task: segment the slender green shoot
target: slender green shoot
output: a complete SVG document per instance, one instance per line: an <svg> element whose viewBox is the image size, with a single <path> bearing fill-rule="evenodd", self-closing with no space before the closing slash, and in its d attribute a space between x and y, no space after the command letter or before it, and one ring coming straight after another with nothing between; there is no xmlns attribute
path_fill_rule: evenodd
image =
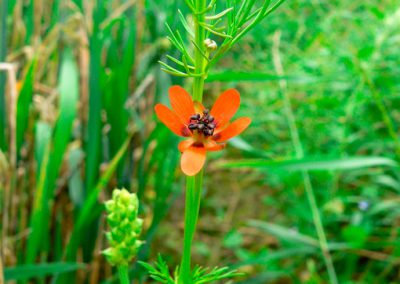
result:
<svg viewBox="0 0 400 284"><path fill-rule="evenodd" d="M302 173L307 199L311 209L312 217L317 233L320 247L329 276L330 282L333 284L337 284L338 282L332 259L328 247L327 240L315 196L310 177L307 171L303 171ZM287 91L287 83L285 79L279 81L280 90L283 97L284 109L288 122L289 129L292 142L297 158L300 159L304 158L304 151L296 123L295 114L294 116L291 100ZM284 76L284 70L281 62L279 48L281 32L277 31L274 36L273 57L275 70L279 76Z"/></svg>
<svg viewBox="0 0 400 284"><path fill-rule="evenodd" d="M186 182L186 191L185 214L185 222L184 245L183 254L180 273L180 280L184 283L191 283L191 261L192 243L194 236L198 219L201 199L203 172L202 170L200 173L192 177L187 177Z"/></svg>

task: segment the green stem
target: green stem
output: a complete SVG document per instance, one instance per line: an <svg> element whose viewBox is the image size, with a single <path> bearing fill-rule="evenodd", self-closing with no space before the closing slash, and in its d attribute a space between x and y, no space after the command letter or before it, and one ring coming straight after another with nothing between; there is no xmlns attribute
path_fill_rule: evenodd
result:
<svg viewBox="0 0 400 284"><path fill-rule="evenodd" d="M196 229L199 213L201 198L201 193L203 177L203 169L198 174L192 177L188 176L186 183L185 221L184 244L179 280L180 284L188 284L192 283L191 274L191 251L192 243ZM197 46L203 50L199 51L196 47L194 56L195 60L195 73L202 75L194 78L193 89L193 100L195 101L202 102L203 95L204 83L206 76L205 72L206 64L206 60L202 54L206 54L204 43L205 37L205 29L199 24L205 21L205 17L204 13L198 13L206 9L206 0L196 0L195 9L197 12L194 16L195 41Z"/></svg>
<svg viewBox="0 0 400 284"><path fill-rule="evenodd" d="M333 263L332 258L330 254L327 240L323 226L322 220L319 211L315 196L311 182L310 177L307 171L305 171L301 174L303 174L304 185L307 197L308 202L311 208L313 222L317 233L319 244L328 273L330 281L330 283L334 284L338 284L338 281Z"/></svg>
<svg viewBox="0 0 400 284"><path fill-rule="evenodd" d="M204 13L200 13L195 16L194 24L195 34L195 42L198 47L203 49L202 53L195 47L195 73L201 75L194 78L193 91L193 100L195 101L202 102L203 91L204 87L204 82L206 77L205 70L206 65L204 56L207 52L204 45L205 35L205 29L199 24L205 21L205 17ZM204 11L206 8L206 0L196 0L196 11Z"/></svg>
<svg viewBox="0 0 400 284"><path fill-rule="evenodd" d="M201 194L203 175L203 171L192 177L188 176L187 178L186 191L185 214L185 222L184 243L183 254L181 266L180 276L179 278L181 283L187 284L192 283L191 274L191 251L192 243L194 236L198 219L201 199Z"/></svg>
<svg viewBox="0 0 400 284"><path fill-rule="evenodd" d="M123 265L121 265L117 267L120 281L121 284L129 284L130 282L129 278L128 267Z"/></svg>

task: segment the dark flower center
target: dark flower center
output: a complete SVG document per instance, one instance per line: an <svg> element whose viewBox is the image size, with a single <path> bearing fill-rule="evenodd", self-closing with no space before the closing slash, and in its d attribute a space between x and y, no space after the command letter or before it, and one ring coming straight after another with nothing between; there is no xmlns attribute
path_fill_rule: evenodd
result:
<svg viewBox="0 0 400 284"><path fill-rule="evenodd" d="M192 132L196 130L199 132L197 133L202 133L206 136L212 136L214 132L216 125L214 122L214 118L213 116L209 114L209 110L205 108L202 115L198 113L191 116L190 118L190 122L188 127Z"/></svg>

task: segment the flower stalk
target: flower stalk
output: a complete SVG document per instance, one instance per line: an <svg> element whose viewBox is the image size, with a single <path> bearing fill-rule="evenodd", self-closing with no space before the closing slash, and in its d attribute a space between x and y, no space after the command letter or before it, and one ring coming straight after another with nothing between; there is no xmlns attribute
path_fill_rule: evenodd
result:
<svg viewBox="0 0 400 284"><path fill-rule="evenodd" d="M202 185L203 179L203 170L194 176L188 176L186 180L186 190L185 213L185 222L184 243L183 254L182 258L180 275L181 283L191 283L191 249L194 236L198 219L201 200Z"/></svg>
<svg viewBox="0 0 400 284"><path fill-rule="evenodd" d="M202 169L196 176L187 176L186 180L185 211L184 245L180 273L180 283L191 283L191 258L192 244L197 224L200 209L203 175L204 171ZM204 54L208 53L204 43L205 39L205 29L200 23L205 22L206 0L196 0L195 7L197 13L194 17L195 41L196 46L194 55L195 63L194 62L195 73L201 75L194 77L193 90L193 100L202 103L204 83L206 76L205 72L206 64Z"/></svg>
<svg viewBox="0 0 400 284"><path fill-rule="evenodd" d="M171 62L176 63L175 67L161 61L162 69L169 74L181 77L193 77L193 92L191 97L184 89L178 86L174 86L169 89L169 94L172 110L165 105L157 104L155 110L157 117L173 132L177 135L188 139L180 142L178 148L182 152L181 161L181 169L187 176L186 182L185 221L183 252L178 279L178 283L185 284L195 283L201 273L197 270L191 271L191 260L192 244L198 219L202 192L203 170L207 151L218 151L223 149L227 140L243 132L251 124L251 119L247 117L240 118L231 123L230 119L234 116L240 105L240 93L233 89L227 90L219 97L211 110L206 109L202 104L204 84L211 66L215 64L230 47L259 22L276 8L269 8L270 1L264 1L258 9L255 1L247 0L240 4L232 1L226 1L226 10L216 15L205 15L216 10L217 1L213 0L207 6L207 0L184 0L193 14L193 29L188 24L184 16L178 11L182 23L193 46L193 53L187 47L178 31L173 31L170 26L166 24L169 35L168 39L182 54L182 58L167 57ZM163 279L168 282L170 277L161 270L165 265L161 258L158 262L158 269L142 263L150 272L154 279ZM213 280L233 277L236 272L224 273L225 268L215 271L219 276L214 276L200 283L210 282ZM212 40L211 35L224 39L220 47ZM226 18L227 26L221 26L222 18ZM285 0L278 0L279 5Z"/></svg>
<svg viewBox="0 0 400 284"><path fill-rule="evenodd" d="M128 270L128 267L124 265L120 265L116 268L118 269L118 273L120 281L121 284L129 284L130 282Z"/></svg>
<svg viewBox="0 0 400 284"><path fill-rule="evenodd" d="M205 29L201 23L205 23L206 0L196 0L195 6L196 10L196 14L194 16L195 42L196 47L194 53L195 65L194 63L195 72L198 76L194 77L193 90L193 100L195 101L202 102L203 93L204 87L204 83L206 76L205 72L206 64L206 58L203 56L208 53L204 43L205 41Z"/></svg>

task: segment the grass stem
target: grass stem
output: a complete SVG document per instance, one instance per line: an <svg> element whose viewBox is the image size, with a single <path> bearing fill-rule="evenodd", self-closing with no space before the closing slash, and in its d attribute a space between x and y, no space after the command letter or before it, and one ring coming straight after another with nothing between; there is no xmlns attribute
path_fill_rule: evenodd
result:
<svg viewBox="0 0 400 284"><path fill-rule="evenodd" d="M120 281L121 284L129 284L130 282L129 278L128 267L122 265L117 267L118 271L118 273Z"/></svg>
<svg viewBox="0 0 400 284"><path fill-rule="evenodd" d="M359 64L360 72L363 80L369 89L372 95L374 102L378 108L388 132L394 143L395 147L395 152L398 160L400 160L400 139L396 132L394 124L392 119L386 107L382 96L378 90L377 90L375 85L369 75L368 72L362 64Z"/></svg>
<svg viewBox="0 0 400 284"><path fill-rule="evenodd" d="M315 196L310 177L307 171L303 171L302 173L304 185L308 202L310 206L314 225L317 233L319 244L326 267L329 275L330 283L337 284L338 281L333 263L329 250L327 240ZM287 83L285 79L278 80L284 103L284 110L288 121L291 139L297 158L300 159L304 158L304 150L299 136L299 132L296 123L290 98L286 91L287 87ZM280 59L279 48L281 33L279 29L274 35L273 48L272 52L275 70L279 76L284 76L284 70Z"/></svg>

